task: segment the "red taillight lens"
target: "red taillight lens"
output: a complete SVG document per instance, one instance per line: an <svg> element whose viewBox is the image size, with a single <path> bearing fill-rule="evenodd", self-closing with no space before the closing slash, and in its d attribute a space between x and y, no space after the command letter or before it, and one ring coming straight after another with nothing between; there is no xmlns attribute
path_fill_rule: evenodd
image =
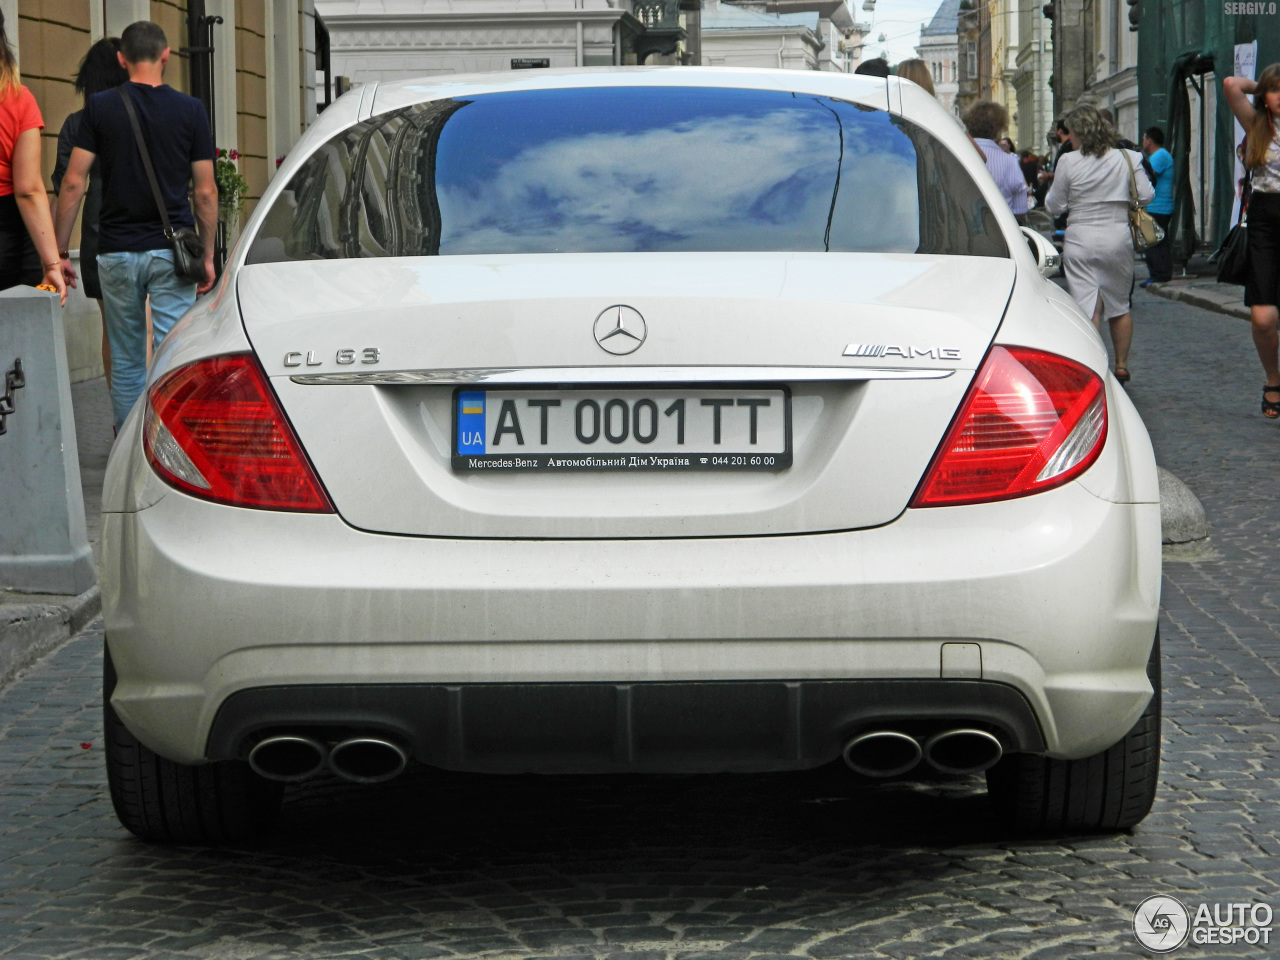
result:
<svg viewBox="0 0 1280 960"><path fill-rule="evenodd" d="M1090 369L1063 357L1026 348L996 346L988 354L911 504L916 507L953 505L1009 499L1047 490L1065 483L1082 473L1094 462L1104 446L1108 426L1103 381Z"/></svg>
<svg viewBox="0 0 1280 960"><path fill-rule="evenodd" d="M144 425L144 450L150 464L166 482L196 497L237 506L305 512L334 512L257 363L248 354L206 358L172 372L150 389Z"/></svg>

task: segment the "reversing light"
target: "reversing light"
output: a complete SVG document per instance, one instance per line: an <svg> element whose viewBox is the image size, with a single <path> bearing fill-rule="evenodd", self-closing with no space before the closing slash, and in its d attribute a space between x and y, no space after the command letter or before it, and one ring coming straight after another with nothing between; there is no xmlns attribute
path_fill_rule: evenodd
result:
<svg viewBox="0 0 1280 960"><path fill-rule="evenodd" d="M1084 472L1097 458L1105 443L1108 419L1102 378L1085 366L1061 356L1028 348L995 346L988 354L911 503L915 508L995 501L1024 496L1061 486Z"/></svg>

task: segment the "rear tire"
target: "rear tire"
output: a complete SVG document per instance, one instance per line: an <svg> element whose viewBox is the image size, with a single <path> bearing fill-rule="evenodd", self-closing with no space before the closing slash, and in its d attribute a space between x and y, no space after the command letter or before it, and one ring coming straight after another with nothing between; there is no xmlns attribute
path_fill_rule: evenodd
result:
<svg viewBox="0 0 1280 960"><path fill-rule="evenodd" d="M1128 830L1141 821L1152 807L1159 777L1161 701L1160 639L1158 629L1146 669L1154 693L1142 715L1122 740L1098 754L1077 760L1058 760L1027 754L1011 754L987 772L988 796L1001 823L1011 824L1018 833L1054 833Z"/></svg>
<svg viewBox="0 0 1280 960"><path fill-rule="evenodd" d="M109 702L117 680L109 650L104 645L103 680L103 705L107 776L112 802L121 824L143 840L178 843L217 844L243 840L260 832L274 820L282 803L283 786L257 776L243 761L226 761L200 765L185 765L163 758L142 745L127 729Z"/></svg>

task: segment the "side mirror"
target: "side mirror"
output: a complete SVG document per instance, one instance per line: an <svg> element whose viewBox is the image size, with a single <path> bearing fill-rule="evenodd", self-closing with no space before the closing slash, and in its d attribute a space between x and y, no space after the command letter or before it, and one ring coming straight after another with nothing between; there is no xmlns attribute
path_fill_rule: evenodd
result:
<svg viewBox="0 0 1280 960"><path fill-rule="evenodd" d="M1054 245L1040 233L1024 225L1021 229L1036 260L1042 277L1049 278L1055 275L1061 265L1061 256Z"/></svg>

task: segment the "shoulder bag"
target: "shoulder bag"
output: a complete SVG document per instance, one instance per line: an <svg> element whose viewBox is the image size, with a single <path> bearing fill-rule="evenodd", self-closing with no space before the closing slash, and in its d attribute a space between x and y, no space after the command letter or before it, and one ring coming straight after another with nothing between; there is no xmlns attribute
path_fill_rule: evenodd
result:
<svg viewBox="0 0 1280 960"><path fill-rule="evenodd" d="M1242 192L1240 212L1237 223L1231 229L1214 257L1217 263L1217 281L1237 285L1247 285L1250 273L1250 259L1248 251L1247 222L1247 211L1251 190L1252 171L1248 172Z"/></svg>
<svg viewBox="0 0 1280 960"><path fill-rule="evenodd" d="M1139 205L1134 168L1126 150L1118 148L1129 170L1130 203L1128 215L1133 247L1136 252L1144 252L1160 243L1164 238L1164 231L1149 213Z"/></svg>
<svg viewBox="0 0 1280 960"><path fill-rule="evenodd" d="M196 232L186 228L173 229L151 160L131 98L122 86L117 88L129 117L138 147L160 217L165 238L171 242L174 258L175 272L179 278L191 283L203 283L207 278L204 260L204 245Z"/></svg>

